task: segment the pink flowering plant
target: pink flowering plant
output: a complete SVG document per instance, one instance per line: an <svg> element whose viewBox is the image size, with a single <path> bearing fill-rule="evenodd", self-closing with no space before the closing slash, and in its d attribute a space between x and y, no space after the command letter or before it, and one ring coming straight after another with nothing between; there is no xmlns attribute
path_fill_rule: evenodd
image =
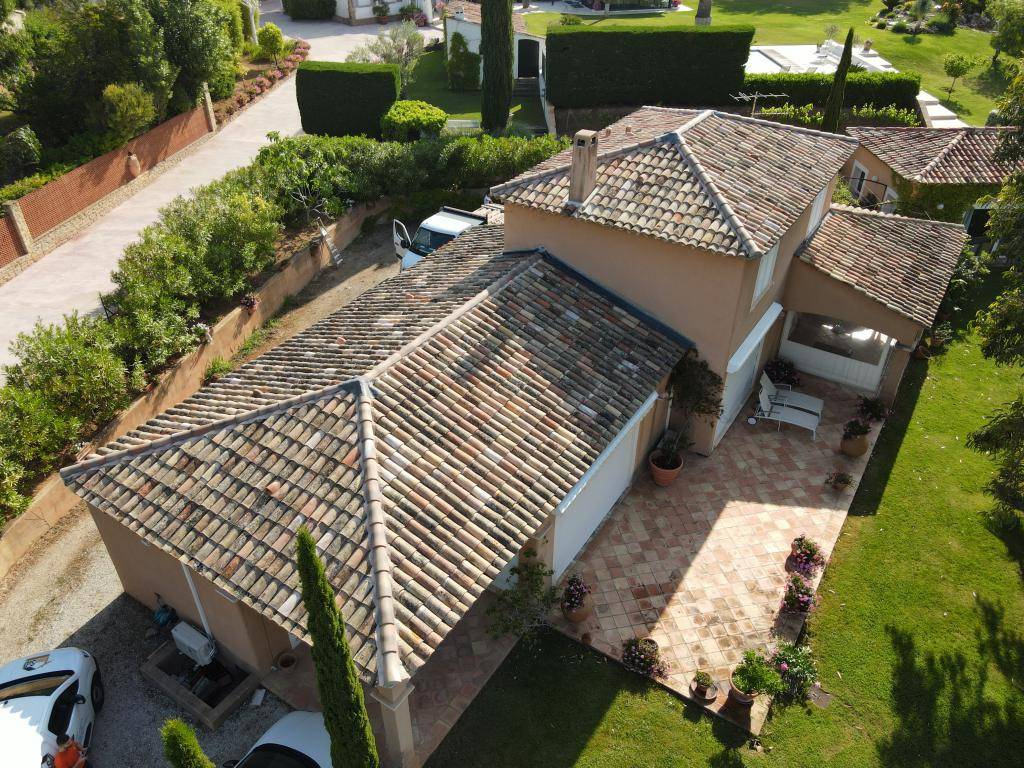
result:
<svg viewBox="0 0 1024 768"><path fill-rule="evenodd" d="M583 606L586 596L592 592L591 587L583 581L582 577L577 574L572 574L567 581L563 594L563 599L562 603L565 610L570 613L578 610Z"/></svg>
<svg viewBox="0 0 1024 768"><path fill-rule="evenodd" d="M650 638L634 639L623 642L622 663L627 669L641 675L649 677L664 677L667 673L667 668L660 656L660 651L656 642Z"/></svg>
<svg viewBox="0 0 1024 768"><path fill-rule="evenodd" d="M791 557L792 568L797 573L807 578L811 578L825 566L825 558L819 545L805 535L801 535L793 541L793 553Z"/></svg>
<svg viewBox="0 0 1024 768"><path fill-rule="evenodd" d="M802 702L806 700L810 689L818 680L818 674L809 647L786 642L782 642L770 658L771 662L778 671L783 683L783 690L778 696L782 702Z"/></svg>
<svg viewBox="0 0 1024 768"><path fill-rule="evenodd" d="M782 604L783 610L791 612L808 612L814 605L814 591L809 581L799 574L792 574L787 584Z"/></svg>

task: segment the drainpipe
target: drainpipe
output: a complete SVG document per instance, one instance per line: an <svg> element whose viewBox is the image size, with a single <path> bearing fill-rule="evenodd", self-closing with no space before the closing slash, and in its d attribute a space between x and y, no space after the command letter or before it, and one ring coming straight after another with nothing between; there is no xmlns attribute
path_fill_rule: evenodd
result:
<svg viewBox="0 0 1024 768"><path fill-rule="evenodd" d="M205 633L209 639L214 640L214 636L210 628L207 617L192 577L191 569L183 562L181 562L182 570L191 593Z"/></svg>

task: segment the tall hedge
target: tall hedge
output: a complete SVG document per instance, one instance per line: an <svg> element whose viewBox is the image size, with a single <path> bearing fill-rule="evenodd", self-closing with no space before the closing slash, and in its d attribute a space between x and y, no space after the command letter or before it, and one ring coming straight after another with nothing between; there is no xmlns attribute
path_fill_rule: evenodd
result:
<svg viewBox="0 0 1024 768"><path fill-rule="evenodd" d="M483 58L483 69L481 115L481 124L484 129L493 131L503 129L507 125L513 93L514 33L512 19L512 0L486 0L481 7L481 34L480 53Z"/></svg>
<svg viewBox="0 0 1024 768"><path fill-rule="evenodd" d="M917 110L916 97L920 89L920 75L912 72L850 72L846 79L843 107L850 108L873 104L880 107L894 104L899 109ZM784 93L788 95L787 102L800 105L811 104L822 108L826 103L834 81L833 74L813 73L773 73L769 74L747 74L743 87L748 92L759 91L763 93Z"/></svg>
<svg viewBox="0 0 1024 768"><path fill-rule="evenodd" d="M303 130L308 134L314 134L338 136L363 134L375 138L380 136L381 120L398 98L400 91L400 75L398 65L307 61L299 66L296 78L297 98Z"/></svg>
<svg viewBox="0 0 1024 768"><path fill-rule="evenodd" d="M292 20L323 19L331 19L335 16L336 6L335 0L283 0L283 10Z"/></svg>
<svg viewBox="0 0 1024 768"><path fill-rule="evenodd" d="M665 104L706 106L731 103L730 96L742 88L744 71L754 31L752 26L681 26L652 27L630 26L599 27L577 25L554 27L548 31L546 46L547 92L549 100L557 107L589 107L619 105Z"/></svg>

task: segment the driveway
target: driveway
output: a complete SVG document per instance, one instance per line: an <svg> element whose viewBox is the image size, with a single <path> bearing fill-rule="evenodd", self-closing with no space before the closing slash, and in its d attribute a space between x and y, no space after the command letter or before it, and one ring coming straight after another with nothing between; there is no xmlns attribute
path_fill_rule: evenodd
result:
<svg viewBox="0 0 1024 768"><path fill-rule="evenodd" d="M112 288L110 275L126 246L137 238L141 229L157 220L159 209L176 197L222 176L225 172L249 163L266 141L266 134L274 130L287 137L301 133L293 76L265 97L252 105L204 145L118 207L0 287L0 365L12 362L8 344L20 333L31 330L37 321L51 324L72 311L91 313L100 311L99 294ZM293 22L282 13L280 0L263 3L262 21L276 23L287 35L306 39L311 45L311 58L342 61L353 49L373 38L379 30L376 26L351 27L338 22ZM429 30L431 37L441 34L435 30Z"/></svg>

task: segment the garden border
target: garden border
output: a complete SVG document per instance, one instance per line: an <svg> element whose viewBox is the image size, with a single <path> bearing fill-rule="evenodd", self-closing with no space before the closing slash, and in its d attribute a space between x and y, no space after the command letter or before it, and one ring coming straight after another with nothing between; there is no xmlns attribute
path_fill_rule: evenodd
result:
<svg viewBox="0 0 1024 768"><path fill-rule="evenodd" d="M287 299L301 290L324 268L331 264L331 254L323 246L312 247L315 240L297 251L254 293L261 299L254 311L239 306L226 314L210 329L212 340L186 354L162 376L154 388L137 399L88 443L77 455L78 459L94 452L96 448L114 440L195 393L204 383L206 368L214 357L230 358L241 347L249 336L275 314ZM31 548L82 501L63 484L58 471L39 485L27 510L11 522L0 536L0 579L4 578ZM326 228L337 249L344 249L360 234L363 221L388 209L392 202L386 197L372 204L356 206Z"/></svg>

